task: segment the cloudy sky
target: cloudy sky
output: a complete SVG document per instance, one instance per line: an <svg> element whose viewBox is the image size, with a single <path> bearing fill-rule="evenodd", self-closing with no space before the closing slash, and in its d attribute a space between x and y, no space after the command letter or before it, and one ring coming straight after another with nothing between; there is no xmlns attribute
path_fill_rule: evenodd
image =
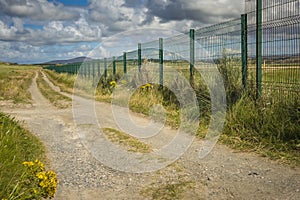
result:
<svg viewBox="0 0 300 200"><path fill-rule="evenodd" d="M160 37L168 37L175 34L186 32L191 28L195 29L239 17L243 10L244 0L128 0L0 0L0 61L16 62L21 63L38 63L56 59L67 59L82 56L87 56L91 50L100 45L99 52L96 56L103 57L110 56L109 41L114 40L123 41L124 45L119 42L120 52L128 50L139 42L144 42L151 41ZM126 40L119 38L124 38L125 35Z"/></svg>

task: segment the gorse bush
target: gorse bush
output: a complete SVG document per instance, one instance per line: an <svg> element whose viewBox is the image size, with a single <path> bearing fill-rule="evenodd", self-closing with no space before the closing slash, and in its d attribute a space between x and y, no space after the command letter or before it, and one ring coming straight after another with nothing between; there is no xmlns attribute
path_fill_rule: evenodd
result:
<svg viewBox="0 0 300 200"><path fill-rule="evenodd" d="M56 191L57 184L57 180L56 173L52 171L46 171L43 163L38 160L27 162L26 161L22 163L24 168L23 167L23 172L17 183L13 189L13 190L9 192L9 197L8 195L7 200L21 199L24 200L38 199L47 198L53 198Z"/></svg>
<svg viewBox="0 0 300 200"><path fill-rule="evenodd" d="M107 77L101 76L97 85L97 94L104 95L108 95L112 94L113 90L117 84L117 80L118 81L120 77L118 73L117 75L114 76L110 75Z"/></svg>

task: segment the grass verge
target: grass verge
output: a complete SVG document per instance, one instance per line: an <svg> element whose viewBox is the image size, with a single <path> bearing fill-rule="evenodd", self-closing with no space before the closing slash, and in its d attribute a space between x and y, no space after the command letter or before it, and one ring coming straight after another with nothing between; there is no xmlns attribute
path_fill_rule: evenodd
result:
<svg viewBox="0 0 300 200"><path fill-rule="evenodd" d="M43 70L43 71L47 76L50 81L55 85L59 87L60 87L61 91L67 92L69 93L73 93L73 91L74 83L76 79L76 75L72 75L65 73L60 73L60 74L50 70Z"/></svg>
<svg viewBox="0 0 300 200"><path fill-rule="evenodd" d="M146 153L150 153L152 150L151 146L147 144L142 142L135 138L125 133L115 129L111 128L102 128L103 132L110 141L117 144L121 146L127 150L133 152Z"/></svg>
<svg viewBox="0 0 300 200"><path fill-rule="evenodd" d="M143 189L139 193L147 199L156 199L154 200L163 199L194 199L194 195L198 196L197 195L194 190L196 186L202 187L195 182L194 182L193 178L188 175L182 166L175 162L165 168L160 170L156 172L156 176L153 180L153 182L143 187Z"/></svg>
<svg viewBox="0 0 300 200"><path fill-rule="evenodd" d="M10 193L16 185L23 171L22 172L23 167L22 163L26 161L34 160L36 159L45 160L45 149L42 143L34 136L28 131L20 126L17 121L12 118L11 117L0 112L0 176L0 198L7 198Z"/></svg>
<svg viewBox="0 0 300 200"><path fill-rule="evenodd" d="M151 184L148 188L145 189L141 192L143 196L148 197L149 197L154 200L166 200L183 199L183 195L186 189L191 186L192 183L190 182L179 180L178 181L170 183L163 183L159 184L155 183Z"/></svg>
<svg viewBox="0 0 300 200"><path fill-rule="evenodd" d="M43 78L41 72L40 74L40 71L37 79L37 83L38 87L41 92L55 107L63 109L63 108L67 108L71 106L71 100L70 98L63 95L58 92L54 91L49 85Z"/></svg>

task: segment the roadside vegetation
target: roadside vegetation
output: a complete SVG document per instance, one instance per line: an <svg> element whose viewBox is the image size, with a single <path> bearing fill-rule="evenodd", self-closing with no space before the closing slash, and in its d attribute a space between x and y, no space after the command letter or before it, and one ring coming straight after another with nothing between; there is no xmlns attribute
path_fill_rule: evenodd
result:
<svg viewBox="0 0 300 200"><path fill-rule="evenodd" d="M21 103L30 103L31 101L31 96L28 90L31 84L33 78L35 74L35 70L39 68L32 66L22 66L16 65L0 64L0 100L7 100L11 101L16 104Z"/></svg>
<svg viewBox="0 0 300 200"><path fill-rule="evenodd" d="M296 94L288 98L283 96L283 93L265 93L263 97L259 99L255 99L254 83L251 71L249 71L247 88L243 88L242 84L242 80L239 61L233 58L229 58L224 55L217 63L219 70L223 77L227 96L227 109L226 122L222 134L220 138L220 142L238 150L245 151L253 151L270 158L294 165L300 165L300 100ZM154 104L159 104L163 105L166 112L166 122L174 128L178 128L180 121L180 106L174 94L167 88L157 85L147 84L136 88L130 99L129 108L135 112L142 113L146 115L150 114L149 110ZM204 138L210 119L210 95L200 75L196 73L194 79L193 87L194 87L201 112L199 117L200 119L200 126L196 134L200 138ZM122 74L115 76L101 77L97 86L96 99L101 101L110 102L112 97L112 93L118 82ZM74 76L51 72L52 79L57 83L69 87L74 87L69 83L74 83ZM188 70L184 70L180 69L181 73L188 78ZM271 76L267 70L263 77L269 77ZM134 86L133 82L128 83ZM280 74L285 73L281 70Z"/></svg>
<svg viewBox="0 0 300 200"><path fill-rule="evenodd" d="M45 161L45 149L43 145L39 140L28 131L20 126L20 124L16 120L9 116L0 112L0 175L0 195L1 199L25 199L24 192L32 189L32 185L26 184L21 183L22 176L26 170L24 167L23 162L39 159L40 160Z"/></svg>

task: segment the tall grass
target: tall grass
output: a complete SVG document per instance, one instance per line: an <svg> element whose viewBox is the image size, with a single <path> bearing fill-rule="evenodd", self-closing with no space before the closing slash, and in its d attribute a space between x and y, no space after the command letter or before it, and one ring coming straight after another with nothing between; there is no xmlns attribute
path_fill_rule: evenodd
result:
<svg viewBox="0 0 300 200"><path fill-rule="evenodd" d="M151 108L156 105L163 105L166 113L166 123L174 128L179 128L180 122L180 113L177 100L176 97L174 98L171 96L175 96L168 88L164 87L162 88L158 85L154 85L150 88L147 88L139 87L133 94L130 99L129 103L129 107L132 111L145 114L145 115L149 117Z"/></svg>
<svg viewBox="0 0 300 200"><path fill-rule="evenodd" d="M227 117L226 124L221 138L223 143L230 145L232 147L243 150L252 150L269 157L298 165L300 164L300 103L299 99L295 98L280 100L275 96L270 97L266 99L262 99L256 100L250 97L245 93L232 107L228 112ZM276 101L271 99L276 97Z"/></svg>
<svg viewBox="0 0 300 200"><path fill-rule="evenodd" d="M1 199L7 197L16 185L20 177L23 172L22 169L23 169L22 162L27 161L38 159L45 160L45 150L43 144L34 136L28 131L20 126L18 122L13 118L0 112L0 176L0 195Z"/></svg>
<svg viewBox="0 0 300 200"><path fill-rule="evenodd" d="M254 80L250 72L248 76L248 87L244 89L241 82L241 74L240 69L232 66L239 66L238 61L227 57L225 53L217 66L222 74L225 85L228 106L226 122L221 137L221 142L235 148L242 150L247 150L255 151L263 155L286 162L299 165L300 163L300 154L299 150L300 144L300 102L298 96L287 96L274 92L265 93L261 98L255 99Z"/></svg>
<svg viewBox="0 0 300 200"><path fill-rule="evenodd" d="M31 101L31 95L28 89L31 84L33 78L35 73L34 72L34 71L39 68L35 67L29 66L5 65L2 65L1 63L0 68L0 100L10 100L14 102L12 103L30 103Z"/></svg>

